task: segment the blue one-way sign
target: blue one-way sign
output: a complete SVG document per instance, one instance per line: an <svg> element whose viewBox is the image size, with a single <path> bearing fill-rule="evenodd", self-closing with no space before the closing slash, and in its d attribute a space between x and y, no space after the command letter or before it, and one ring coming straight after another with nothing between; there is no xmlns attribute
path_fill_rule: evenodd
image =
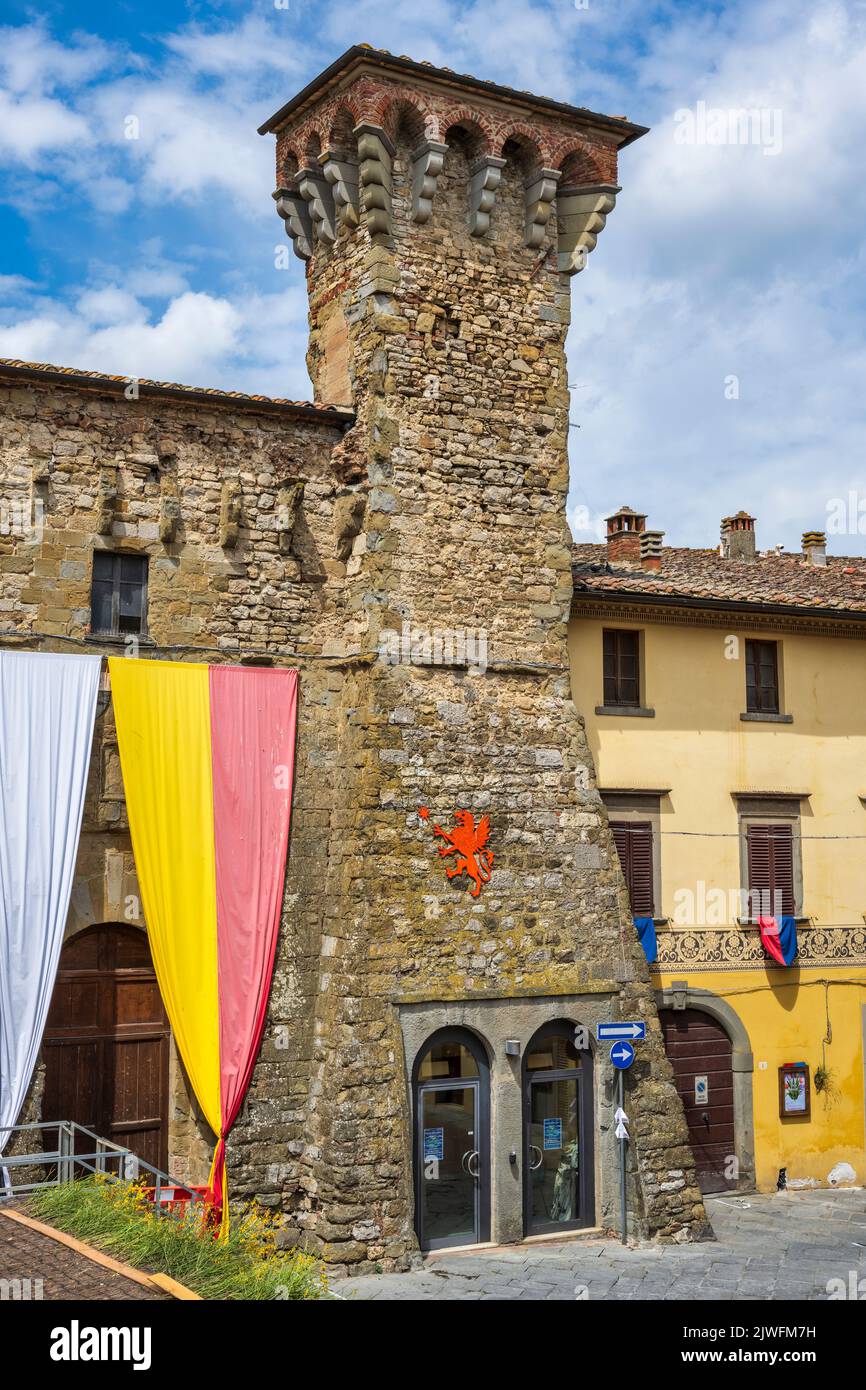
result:
<svg viewBox="0 0 866 1390"><path fill-rule="evenodd" d="M645 1039L646 1035L646 1022L628 1021L620 1022L598 1023L596 1027L596 1037L598 1041L630 1040Z"/></svg>
<svg viewBox="0 0 866 1390"><path fill-rule="evenodd" d="M610 1050L610 1059L615 1068L622 1070L629 1068L633 1063L635 1056L635 1049L628 1041L620 1041L613 1044Z"/></svg>

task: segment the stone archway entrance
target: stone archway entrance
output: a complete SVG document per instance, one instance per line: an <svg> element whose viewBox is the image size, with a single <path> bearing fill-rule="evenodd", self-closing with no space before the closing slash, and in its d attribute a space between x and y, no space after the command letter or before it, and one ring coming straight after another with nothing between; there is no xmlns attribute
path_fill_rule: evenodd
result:
<svg viewBox="0 0 866 1390"><path fill-rule="evenodd" d="M145 931L123 924L103 924L85 929L65 942L43 1042L46 1072L42 1112L45 1120L70 1119L125 1147L163 1171L167 1170L169 1028L158 987Z"/></svg>

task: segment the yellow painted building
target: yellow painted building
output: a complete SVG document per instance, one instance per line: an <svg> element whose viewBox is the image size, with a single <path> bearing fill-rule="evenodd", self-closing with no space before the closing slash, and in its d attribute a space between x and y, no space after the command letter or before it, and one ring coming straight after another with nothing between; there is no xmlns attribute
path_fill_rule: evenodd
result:
<svg viewBox="0 0 866 1390"><path fill-rule="evenodd" d="M804 535L802 554L757 553L753 518L743 513L724 520L719 550L667 549L643 516L624 508L609 519L607 545L575 545L575 595L569 636L574 700L581 711L637 916L653 917L657 944L656 974L666 1042L686 1111L704 1189L866 1183L866 1117L864 1113L864 1024L866 1004L866 559L828 557L822 533ZM763 944L758 918L795 918L798 950L792 965L779 965Z"/></svg>

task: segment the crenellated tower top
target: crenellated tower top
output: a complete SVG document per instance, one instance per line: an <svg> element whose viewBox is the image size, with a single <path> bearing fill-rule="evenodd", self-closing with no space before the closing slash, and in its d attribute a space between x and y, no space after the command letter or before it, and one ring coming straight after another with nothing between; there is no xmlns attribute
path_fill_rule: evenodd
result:
<svg viewBox="0 0 866 1390"><path fill-rule="evenodd" d="M545 246L554 210L559 272L571 275L582 269L616 200L617 152L646 132L622 117L606 116L360 45L351 48L259 128L277 136L277 208L298 255L305 261L335 244L343 227L350 234L362 228L373 241L394 235L395 154L399 131L411 135L408 193L411 223L425 224L435 217L437 185L449 147L457 140L468 155L464 194L466 228L471 238L487 238L508 153L516 150L523 175L523 242L531 250Z"/></svg>

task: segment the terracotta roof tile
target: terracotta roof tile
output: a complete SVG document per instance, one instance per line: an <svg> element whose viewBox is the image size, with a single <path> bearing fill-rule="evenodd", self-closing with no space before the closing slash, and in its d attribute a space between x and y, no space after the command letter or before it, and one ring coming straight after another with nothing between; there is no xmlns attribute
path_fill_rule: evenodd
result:
<svg viewBox="0 0 866 1390"><path fill-rule="evenodd" d="M762 553L752 562L722 558L717 550L663 546L659 571L643 570L638 563L608 563L606 544L574 544L573 549L573 574L576 595L582 593L658 597L696 601L707 600L866 613L866 557L827 556L826 567L808 564L799 553Z"/></svg>

